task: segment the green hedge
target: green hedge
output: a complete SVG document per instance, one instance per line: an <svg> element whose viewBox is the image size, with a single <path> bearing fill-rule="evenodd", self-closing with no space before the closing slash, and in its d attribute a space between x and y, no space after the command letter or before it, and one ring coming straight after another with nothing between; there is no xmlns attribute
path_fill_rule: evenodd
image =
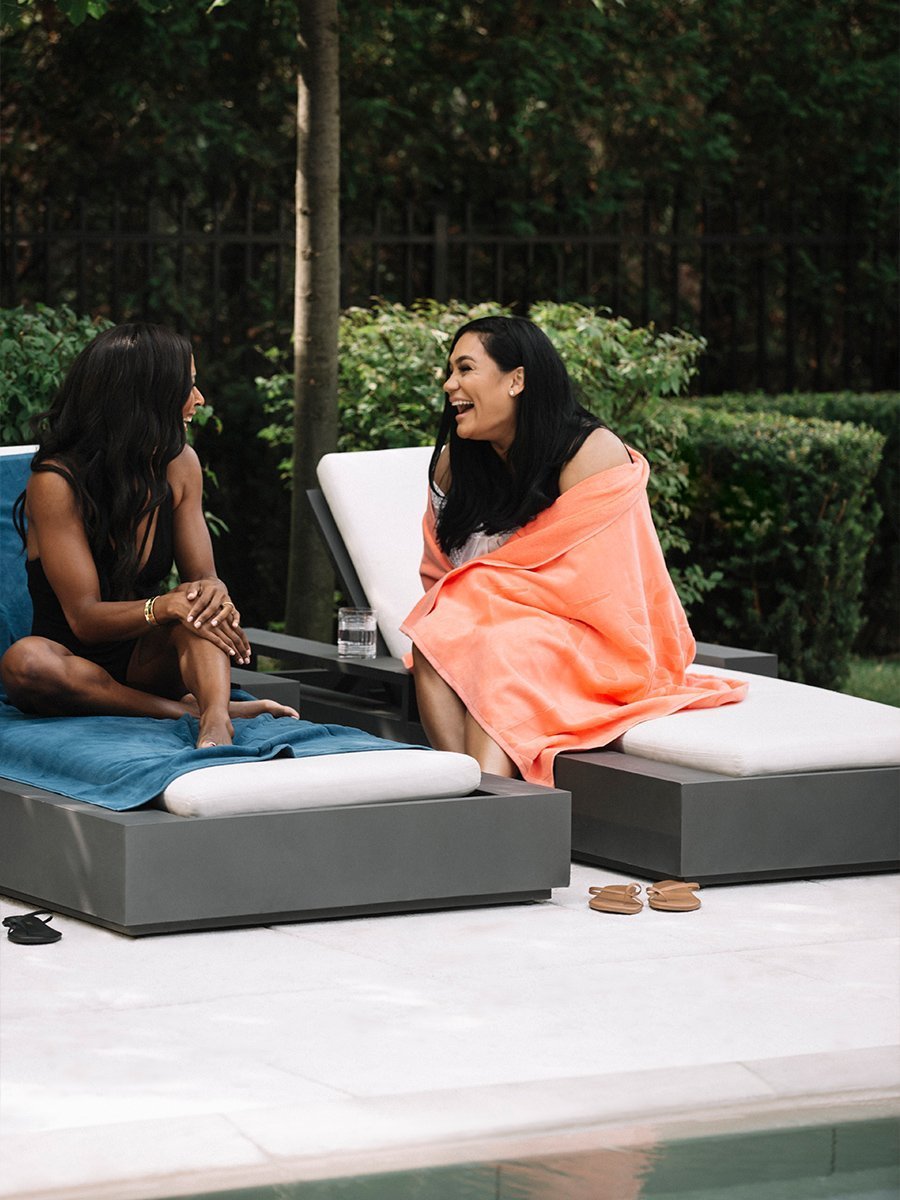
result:
<svg viewBox="0 0 900 1200"><path fill-rule="evenodd" d="M692 615L692 623L702 638L778 652L782 676L824 687L839 688L847 676L850 651L862 622L860 601L866 555L881 513L871 499L885 437L864 426L755 411L739 412L693 405L681 409L688 429L685 450L691 473L690 517L686 526L693 559L706 570L720 569L724 578L712 595L703 599Z"/></svg>
<svg viewBox="0 0 900 1200"><path fill-rule="evenodd" d="M66 306L53 309L39 303L31 308L0 309L0 391L3 401L0 411L0 446L27 444L34 440L32 419L48 408L70 364L81 350L103 329L109 327L109 321L78 316Z"/></svg>
<svg viewBox="0 0 900 1200"><path fill-rule="evenodd" d="M864 591L864 622L856 643L858 652L875 655L900 653L900 392L864 393L794 393L772 396L759 393L703 397L696 401L704 406L735 411L747 410L780 412L802 418L814 417L869 426L885 436L885 446L873 487L874 498L883 511L866 564Z"/></svg>

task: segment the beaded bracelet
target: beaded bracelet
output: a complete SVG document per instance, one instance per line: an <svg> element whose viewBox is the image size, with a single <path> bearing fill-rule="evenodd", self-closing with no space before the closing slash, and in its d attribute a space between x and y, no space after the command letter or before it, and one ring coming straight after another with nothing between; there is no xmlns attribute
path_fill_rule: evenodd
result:
<svg viewBox="0 0 900 1200"><path fill-rule="evenodd" d="M154 611L154 603L160 596L156 595L146 599L144 606L144 618L147 623L154 626L158 624Z"/></svg>

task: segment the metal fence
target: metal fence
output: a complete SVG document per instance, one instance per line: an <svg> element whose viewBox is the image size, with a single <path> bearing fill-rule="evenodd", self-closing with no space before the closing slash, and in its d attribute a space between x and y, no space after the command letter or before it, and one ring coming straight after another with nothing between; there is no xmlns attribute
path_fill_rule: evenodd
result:
<svg viewBox="0 0 900 1200"><path fill-rule="evenodd" d="M764 196L750 207L733 198L686 198L679 193L641 195L606 204L609 213L587 229L508 234L487 214L407 207L402 211L344 215L341 250L342 304L368 304L373 295L409 303L418 298L502 301L522 313L536 300L576 301L602 307L639 324L686 329L708 340L697 385L700 391L878 389L898 386L897 281L891 237L866 230L857 196L822 197L814 222L803 221L794 206L771 212ZM0 251L0 305L39 301L122 320L137 315L189 329L203 342L206 355L270 332L283 338L291 324L294 220L289 205L276 209L252 203L200 212L187 205L96 203L84 199L23 204L12 192L3 201Z"/></svg>

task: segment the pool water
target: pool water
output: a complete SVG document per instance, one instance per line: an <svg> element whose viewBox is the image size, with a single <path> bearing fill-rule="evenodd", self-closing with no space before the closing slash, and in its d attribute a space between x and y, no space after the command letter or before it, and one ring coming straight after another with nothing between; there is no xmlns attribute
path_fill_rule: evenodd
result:
<svg viewBox="0 0 900 1200"><path fill-rule="evenodd" d="M515 1158L347 1178L290 1183L181 1197L177 1200L897 1200L900 1195L900 1117L673 1141L620 1149L608 1148L533 1158Z"/></svg>

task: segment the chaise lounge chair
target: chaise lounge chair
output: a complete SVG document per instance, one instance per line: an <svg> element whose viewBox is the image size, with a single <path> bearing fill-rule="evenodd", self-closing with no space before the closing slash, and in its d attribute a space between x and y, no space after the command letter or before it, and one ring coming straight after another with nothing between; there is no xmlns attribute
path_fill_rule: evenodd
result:
<svg viewBox="0 0 900 1200"><path fill-rule="evenodd" d="M718 709L687 711L641 724L607 748L558 756L554 782L573 797L572 855L575 859L650 878L690 878L708 884L889 870L900 866L900 709L778 679L774 656L733 648L700 644L695 662L704 670L750 680L748 700ZM327 455L318 466L320 491L310 492L311 502L349 601L377 609L380 638L380 656L368 662L339 663L333 647L254 629L250 635L256 649L280 660L279 673L300 683L303 711L313 720L342 721L403 741L426 740L416 713L413 679L400 660L410 645L398 627L420 596L421 516L425 501L429 448L417 448Z"/></svg>
<svg viewBox="0 0 900 1200"><path fill-rule="evenodd" d="M121 812L28 783L28 767L15 755L14 735L0 754L0 893L38 906L73 915L129 935L543 899L569 879L570 797L566 792L481 775L473 758L392 747L366 752L201 766L174 780L154 802ZM31 626L20 541L11 524L11 506L26 481L33 446L0 450L0 627L0 653ZM300 688L293 681L235 672L238 683L253 679L254 693L296 705ZM55 745L66 722L101 722L109 718L45 718L47 743ZM100 770L95 786L116 804L116 787ZM22 714L0 702L0 722L22 722Z"/></svg>

